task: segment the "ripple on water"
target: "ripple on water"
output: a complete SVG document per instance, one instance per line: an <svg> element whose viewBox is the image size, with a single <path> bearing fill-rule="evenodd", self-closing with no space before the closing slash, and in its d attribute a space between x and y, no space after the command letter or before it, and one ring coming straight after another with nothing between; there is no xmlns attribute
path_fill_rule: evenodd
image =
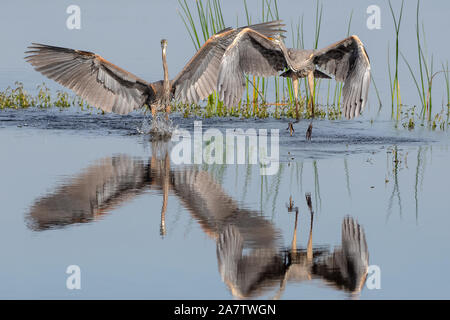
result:
<svg viewBox="0 0 450 320"><path fill-rule="evenodd" d="M239 128L246 130L252 127L257 132L261 129L279 129L280 158L283 159L283 155L289 154L289 161L294 159L324 157L365 152L375 152L393 145L417 145L426 144L439 140L438 135L422 130L409 131L404 129L396 129L391 121L379 121L373 122L366 120L349 121L343 120L330 121L324 120L314 120L312 141L308 142L305 138L305 133L310 121L305 119L293 124L295 131L292 137L286 129L289 120L263 119L216 118L185 118L178 114L171 115L171 119L167 120L161 115L152 120L151 116L138 112L133 112L127 115L106 114L82 112L72 107L66 110L33 108L26 110L3 110L0 114L0 127L28 127L42 129L63 130L75 132L79 134L85 133L97 135L149 135L153 139L167 139L178 128L193 132L193 122L201 119L203 133L209 128L218 128L225 135L226 129Z"/></svg>

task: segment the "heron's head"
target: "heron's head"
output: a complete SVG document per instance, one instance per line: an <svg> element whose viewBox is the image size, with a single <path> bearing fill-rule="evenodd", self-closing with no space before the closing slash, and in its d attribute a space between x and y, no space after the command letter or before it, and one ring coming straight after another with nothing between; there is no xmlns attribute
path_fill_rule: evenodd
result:
<svg viewBox="0 0 450 320"><path fill-rule="evenodd" d="M282 39L281 35L277 34L278 35L275 35L272 39L273 42L279 45L283 40Z"/></svg>
<svg viewBox="0 0 450 320"><path fill-rule="evenodd" d="M161 47L163 51L164 54L166 52L167 44L168 43L166 39L162 39L161 42Z"/></svg>

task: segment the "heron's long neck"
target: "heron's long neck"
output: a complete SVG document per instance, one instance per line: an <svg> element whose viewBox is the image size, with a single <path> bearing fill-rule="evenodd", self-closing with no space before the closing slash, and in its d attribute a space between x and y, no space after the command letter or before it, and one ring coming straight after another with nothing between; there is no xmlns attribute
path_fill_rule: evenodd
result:
<svg viewBox="0 0 450 320"><path fill-rule="evenodd" d="M166 49L163 49L162 52L162 58L164 74L164 78L163 83L165 93L166 92L168 92L170 88L169 76L167 63L166 56Z"/></svg>

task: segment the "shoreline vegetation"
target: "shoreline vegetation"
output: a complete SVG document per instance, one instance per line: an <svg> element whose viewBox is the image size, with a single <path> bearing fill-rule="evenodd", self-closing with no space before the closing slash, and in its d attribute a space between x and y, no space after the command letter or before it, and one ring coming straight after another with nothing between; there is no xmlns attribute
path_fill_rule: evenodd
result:
<svg viewBox="0 0 450 320"><path fill-rule="evenodd" d="M403 53L400 44L401 26L404 4L403 0L397 14L390 1L388 3L394 25L395 45L393 65L389 43L387 44L388 56L388 72L390 88L391 109L391 117L396 126L401 126L411 130L417 125L446 130L450 123L450 90L448 61L440 61L439 70L434 70L434 56L428 54L425 43L425 29L423 21L420 25L420 0L417 1L416 14L417 56L417 66L413 66ZM290 78L276 77L270 78L247 76L244 96L236 107L225 107L214 92L202 105L174 103L172 107L173 112L181 113L184 117L196 116L201 117L222 117L296 119L294 95L292 82ZM71 107L77 107L84 111L103 113L85 102L77 96L61 90L51 93L45 83L38 85L36 96L28 93L21 82L16 82L14 86L0 92L0 109L50 108L55 107L61 110ZM193 2L178 0L179 6L178 13L183 22L196 50L212 35L230 24L225 22L222 12L220 0L200 0ZM308 97L307 83L306 79L299 84L299 115L301 120L311 118L310 110L306 107L310 99L314 99L316 105L315 118L334 120L341 118L341 99L343 83L328 80L316 79L314 84L316 96ZM305 45L304 28L304 15L295 24L286 22L286 29L290 29L291 39L286 38L286 43L290 46L298 48L312 47L318 49L323 15L323 5L320 0L316 0L314 11L314 42L311 46ZM405 106L401 101L399 74L400 57L409 71L411 78L417 90L419 99L418 106ZM277 0L260 0L260 18L251 17L247 0L243 0L246 20L240 22L236 16L236 25L257 23L279 19ZM433 111L431 89L439 81L444 86L447 98L447 104L443 103L440 111ZM342 37L351 35L351 26L353 11L349 11L347 27ZM375 82L372 76L372 83L379 106L378 114L382 108L381 98Z"/></svg>

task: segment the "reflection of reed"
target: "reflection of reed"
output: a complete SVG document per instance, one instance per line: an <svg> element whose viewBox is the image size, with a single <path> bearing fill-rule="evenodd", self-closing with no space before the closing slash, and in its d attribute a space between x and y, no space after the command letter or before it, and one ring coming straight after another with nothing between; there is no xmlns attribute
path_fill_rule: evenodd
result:
<svg viewBox="0 0 450 320"><path fill-rule="evenodd" d="M346 179L346 185L349 198L351 199L351 191L350 184L349 171L348 167L347 158L344 158L344 168Z"/></svg>
<svg viewBox="0 0 450 320"><path fill-rule="evenodd" d="M194 166L171 168L167 143L156 142L152 144L152 158L147 162L124 156L118 156L100 160L51 194L37 200L31 208L29 216L30 226L35 230L42 230L64 226L75 223L92 221L98 214L107 212L149 188L161 191L163 200L161 211L160 233L163 237L167 232L165 223L169 192L173 192L201 227L203 231L215 241L219 273L233 295L239 298L257 297L270 290L278 290L274 298L280 298L287 283L321 279L338 289L353 292L361 291L367 271L369 257L363 229L350 217L345 218L342 224L342 245L332 251L328 247L313 245L313 222L314 214L311 195L306 193L306 204L309 209L310 223L309 236L306 248L297 247L297 228L300 214L291 197L287 210L295 213L295 224L290 248L282 248L280 231L259 212L242 208L239 203L229 196L211 174ZM277 188L276 182L270 190L274 192Z"/></svg>
<svg viewBox="0 0 450 320"><path fill-rule="evenodd" d="M316 201L315 206L317 212L320 207L321 209L321 199L320 190L319 177L319 173L318 169L317 162L315 159L313 162L314 174L315 196Z"/></svg>
<svg viewBox="0 0 450 320"><path fill-rule="evenodd" d="M400 217L402 217L402 205L400 192L399 185L399 181L398 176L400 168L400 164L401 160L399 158L399 154L397 146L394 146L392 153L393 157L392 161L393 165L392 171L393 175L394 183L391 195L388 202L388 213L386 219L387 221L391 215L394 197L397 197Z"/></svg>
<svg viewBox="0 0 450 320"><path fill-rule="evenodd" d="M419 197L418 192L419 180L420 182L420 186L422 187L424 171L425 169L424 165L424 161L422 151L423 151L422 147L418 147L417 158L417 163L415 177L415 183L414 188L415 206L416 224L418 224L419 210ZM426 152L426 147L425 150Z"/></svg>
<svg viewBox="0 0 450 320"><path fill-rule="evenodd" d="M409 170L408 165L408 152L403 152L396 146L391 146L386 153L386 170L387 170L385 182L388 187L388 183L392 183L390 194L387 200L386 219L386 223L390 218L396 201L398 208L399 217L403 219L403 208L400 187L409 189L407 184L405 186L406 177L402 179L401 170ZM409 187L415 191L411 192L404 192L403 195L410 195L414 197L405 203L414 203L415 209L415 220L417 225L419 222L419 217L420 209L419 205L420 195L420 189L422 189L425 172L427 151L432 151L431 147L426 147L420 146L414 151L418 153L415 158L416 164L414 175L414 184ZM403 177L408 174L403 173Z"/></svg>

